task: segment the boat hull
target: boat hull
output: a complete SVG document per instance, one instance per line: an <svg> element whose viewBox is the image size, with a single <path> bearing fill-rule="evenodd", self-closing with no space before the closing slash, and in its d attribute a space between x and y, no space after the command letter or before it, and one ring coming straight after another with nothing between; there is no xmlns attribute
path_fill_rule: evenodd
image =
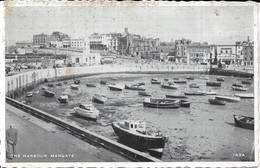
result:
<svg viewBox="0 0 260 168"><path fill-rule="evenodd" d="M54 97L55 93L51 92L47 90L44 90L43 95L43 96L50 97Z"/></svg>
<svg viewBox="0 0 260 168"><path fill-rule="evenodd" d="M217 87L221 87L221 83L213 82L206 82L206 85L209 86Z"/></svg>
<svg viewBox="0 0 260 168"><path fill-rule="evenodd" d="M110 90L118 91L122 91L123 89L118 87L110 86L108 86Z"/></svg>
<svg viewBox="0 0 260 168"><path fill-rule="evenodd" d="M254 94L247 93L249 94L246 93L244 94L235 94L235 96L245 99L253 99L254 98Z"/></svg>
<svg viewBox="0 0 260 168"><path fill-rule="evenodd" d="M104 104L106 100L101 98L98 98L93 96L92 101L96 103L103 104Z"/></svg>
<svg viewBox="0 0 260 168"><path fill-rule="evenodd" d="M170 109L171 108L179 108L181 103L179 102L181 101L177 101L177 100L173 102L169 103L164 103L166 104L162 103L156 103L149 101L145 100L144 99L143 104L145 107L158 108Z"/></svg>
<svg viewBox="0 0 260 168"><path fill-rule="evenodd" d="M58 98L59 102L62 103L67 103L68 101L68 99L64 98Z"/></svg>
<svg viewBox="0 0 260 168"><path fill-rule="evenodd" d="M176 98L187 99L187 96L181 95L166 95L166 98Z"/></svg>
<svg viewBox="0 0 260 168"><path fill-rule="evenodd" d="M139 87L141 86L136 87L132 87L132 86L125 85L125 89L132 90L134 90L145 91L145 88Z"/></svg>
<svg viewBox="0 0 260 168"><path fill-rule="evenodd" d="M141 134L139 135L134 134L128 131L126 131L122 128L116 123L112 123L112 126L116 135L118 136L119 140L119 142L125 145L140 151L143 152L148 151L151 155L156 157L161 158L163 151L164 145L165 147L165 142L163 139L163 137L142 136ZM152 150L154 149L160 149L158 150Z"/></svg>
<svg viewBox="0 0 260 168"><path fill-rule="evenodd" d="M235 97L221 96L216 96L215 98L219 100L221 100L229 102L239 102L240 100L240 98L239 97Z"/></svg>
<svg viewBox="0 0 260 168"><path fill-rule="evenodd" d="M201 96L207 95L205 93L195 92L186 92L183 94L188 95Z"/></svg>
<svg viewBox="0 0 260 168"><path fill-rule="evenodd" d="M226 103L224 101L216 99L208 99L209 103L215 105L225 105Z"/></svg>
<svg viewBox="0 0 260 168"><path fill-rule="evenodd" d="M234 115L233 115L236 126L247 129L254 130L254 123L247 123L242 121L237 118L240 116ZM252 120L254 118L250 117L246 117Z"/></svg>
<svg viewBox="0 0 260 168"><path fill-rule="evenodd" d="M76 113L76 114L80 116L88 119L95 120L96 122L98 115L99 114L92 112L87 112L84 110L79 109L81 108L74 108L74 110Z"/></svg>
<svg viewBox="0 0 260 168"><path fill-rule="evenodd" d="M167 89L177 89L179 87L168 85L161 85L162 88Z"/></svg>
<svg viewBox="0 0 260 168"><path fill-rule="evenodd" d="M138 92L139 95L144 96L151 96L151 94L148 94L150 93L139 91L141 92Z"/></svg>

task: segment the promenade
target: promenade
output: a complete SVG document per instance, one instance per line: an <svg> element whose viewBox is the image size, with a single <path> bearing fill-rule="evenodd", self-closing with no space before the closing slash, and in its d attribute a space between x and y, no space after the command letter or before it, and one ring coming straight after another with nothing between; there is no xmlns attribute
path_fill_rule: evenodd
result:
<svg viewBox="0 0 260 168"><path fill-rule="evenodd" d="M109 151L103 148L99 148L91 145L69 134L53 124L47 123L11 106L6 103L6 130L11 123L15 125L18 130L18 139L16 156L12 160L6 159L6 163L19 162L127 162L128 160Z"/></svg>

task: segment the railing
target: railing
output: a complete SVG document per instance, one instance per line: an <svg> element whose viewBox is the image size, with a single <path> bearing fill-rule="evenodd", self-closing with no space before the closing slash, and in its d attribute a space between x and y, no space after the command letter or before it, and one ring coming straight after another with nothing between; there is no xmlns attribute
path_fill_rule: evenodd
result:
<svg viewBox="0 0 260 168"><path fill-rule="evenodd" d="M161 162L161 160L155 158L147 154L128 147L119 143L102 136L82 128L72 123L70 123L52 115L40 110L24 104L13 99L6 97L6 103L7 103L19 109L36 117L59 126L65 129L70 131L73 135L80 138L85 141L99 145L114 152L127 158L133 161L150 162Z"/></svg>

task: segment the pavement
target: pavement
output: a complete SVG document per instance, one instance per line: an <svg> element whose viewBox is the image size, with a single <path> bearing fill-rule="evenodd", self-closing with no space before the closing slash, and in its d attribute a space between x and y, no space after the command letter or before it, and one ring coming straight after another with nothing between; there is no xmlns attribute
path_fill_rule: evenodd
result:
<svg viewBox="0 0 260 168"><path fill-rule="evenodd" d="M5 124L7 129L11 123L16 125L15 126L18 131L18 141L16 149L16 155L12 160L6 159L6 163L19 162L125 162L130 161L125 158L105 149L90 145L86 142L68 134L66 130L62 130L58 127L51 123L47 123L24 112L13 107L6 103L6 122Z"/></svg>

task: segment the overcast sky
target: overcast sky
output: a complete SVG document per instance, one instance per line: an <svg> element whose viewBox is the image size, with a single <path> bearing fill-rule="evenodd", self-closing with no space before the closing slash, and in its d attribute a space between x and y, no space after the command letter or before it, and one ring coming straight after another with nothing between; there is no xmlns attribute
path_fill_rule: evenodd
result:
<svg viewBox="0 0 260 168"><path fill-rule="evenodd" d="M45 33L50 34L54 31L60 31L66 33L72 37L81 37L85 38L94 32L101 33L118 32L123 33L125 27L128 27L129 33L139 34L146 37L158 37L162 41L169 41L184 38L190 39L194 42L207 42L211 44L233 44L237 41L246 40L248 35L253 40L253 18L253 7L248 7L244 6L238 7L200 7L195 7L13 7L11 14L6 14L6 40L8 44L12 44L17 41L32 41L33 34Z"/></svg>

